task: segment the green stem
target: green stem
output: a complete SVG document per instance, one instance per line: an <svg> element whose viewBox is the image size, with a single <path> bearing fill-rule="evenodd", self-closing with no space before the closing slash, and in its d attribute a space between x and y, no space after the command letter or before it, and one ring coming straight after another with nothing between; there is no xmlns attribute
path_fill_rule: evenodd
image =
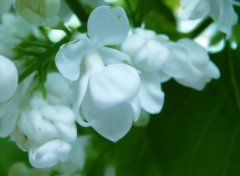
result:
<svg viewBox="0 0 240 176"><path fill-rule="evenodd" d="M212 19L211 18L207 18L207 19L203 21L203 22L199 24L197 28L192 32L191 37L191 38L195 38L201 34L212 22Z"/></svg>
<svg viewBox="0 0 240 176"><path fill-rule="evenodd" d="M136 9L134 13L138 14L136 15L138 16L134 18L136 18L135 22L136 21L135 27L140 27L142 24L144 19L142 18L144 18L144 14L145 8L146 5L144 0L138 0L137 8Z"/></svg>
<svg viewBox="0 0 240 176"><path fill-rule="evenodd" d="M75 14L82 23L86 23L88 19L88 15L85 10L83 6L82 7L81 3L76 0L65 0L65 1L68 5L70 8Z"/></svg>
<svg viewBox="0 0 240 176"><path fill-rule="evenodd" d="M26 49L21 47L15 47L14 49L15 51L23 53L27 55L38 57L40 57L40 53L39 53L32 51Z"/></svg>
<svg viewBox="0 0 240 176"><path fill-rule="evenodd" d="M33 62L27 69L20 74L19 79L19 83L20 83L27 77L35 71L37 70L42 66L46 64L59 49L61 45L68 42L69 41L68 37L66 37L64 38L57 43L53 45L45 52L41 55L41 59L38 59Z"/></svg>
<svg viewBox="0 0 240 176"><path fill-rule="evenodd" d="M136 14L133 9L130 2L128 1L130 0L125 0L125 2L127 6L129 13L129 15L131 19L134 26L137 26L136 15L134 14Z"/></svg>
<svg viewBox="0 0 240 176"><path fill-rule="evenodd" d="M47 48L49 47L49 45L43 42L33 41L20 38L17 38L23 41L22 43L25 44L33 46L33 45L38 47Z"/></svg>
<svg viewBox="0 0 240 176"><path fill-rule="evenodd" d="M70 37L72 36L72 34L68 27L61 21L58 25L58 27L62 30Z"/></svg>

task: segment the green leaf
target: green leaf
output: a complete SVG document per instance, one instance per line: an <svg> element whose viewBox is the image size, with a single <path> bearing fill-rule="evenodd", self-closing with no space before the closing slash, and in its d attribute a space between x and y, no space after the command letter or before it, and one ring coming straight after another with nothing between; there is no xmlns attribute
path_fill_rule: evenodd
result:
<svg viewBox="0 0 240 176"><path fill-rule="evenodd" d="M98 135L93 136L91 145L88 148L88 158L85 169L83 175L90 176L101 176L105 174L107 167L111 166L115 168L115 172L116 176L162 176L162 175L155 161L150 148L148 138L146 131L146 127L133 127L130 133L129 133L122 139L116 143L109 142Z"/></svg>
<svg viewBox="0 0 240 176"><path fill-rule="evenodd" d="M199 92L185 88L172 81L163 86L166 93L166 99L163 111L160 115L151 120L148 130L149 138L154 155L159 167L165 176L235 176L240 174L240 108L239 104L240 80L240 60L235 56L239 56L240 51L235 51L231 57L230 51L225 51L213 57L220 69L222 74L220 79L209 84L204 91Z"/></svg>
<svg viewBox="0 0 240 176"><path fill-rule="evenodd" d="M0 144L1 148L0 153L0 175L7 175L8 172L10 167L15 163L20 162L27 162L28 164L27 153L20 150L16 145L17 144L9 140L9 138L3 138L5 139L0 139Z"/></svg>
<svg viewBox="0 0 240 176"><path fill-rule="evenodd" d="M117 143L114 146L115 163L116 169L116 175L119 176L162 176L162 175L155 161L150 149L149 144L148 138L146 134L146 129L145 127L142 127L138 128L133 128L129 134Z"/></svg>

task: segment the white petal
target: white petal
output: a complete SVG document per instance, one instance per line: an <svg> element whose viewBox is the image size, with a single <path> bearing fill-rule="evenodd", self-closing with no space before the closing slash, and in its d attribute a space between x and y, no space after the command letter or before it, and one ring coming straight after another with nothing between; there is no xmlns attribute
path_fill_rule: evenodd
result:
<svg viewBox="0 0 240 176"><path fill-rule="evenodd" d="M57 54L55 59L56 65L60 73L66 78L72 81L76 81L79 77L80 71L80 65L82 61L84 56L86 53L92 46L88 38L84 37L83 37L78 41L77 41L62 45L58 53Z"/></svg>
<svg viewBox="0 0 240 176"><path fill-rule="evenodd" d="M207 66L209 62L209 57L207 51L207 50L197 43L190 39L188 39L184 38L177 41L178 45L179 44L188 51L188 54L192 64L197 67L202 68Z"/></svg>
<svg viewBox="0 0 240 176"><path fill-rule="evenodd" d="M40 159L37 160L35 157L35 151L31 150L29 152L29 161L31 164L33 166L37 168L42 168L51 167L57 164L58 163L58 159L56 155L52 153L50 153L44 156Z"/></svg>
<svg viewBox="0 0 240 176"><path fill-rule="evenodd" d="M70 82L63 77L63 76L56 72L52 72L47 75L47 80L44 85L45 85L46 89L52 94L56 94L60 95L66 93L70 86Z"/></svg>
<svg viewBox="0 0 240 176"><path fill-rule="evenodd" d="M18 85L18 74L17 69L13 62L6 58L0 55L0 102L3 102L8 100L14 94L17 89Z"/></svg>
<svg viewBox="0 0 240 176"><path fill-rule="evenodd" d="M176 81L185 86L188 87L198 90L203 90L207 82L208 84L212 78L213 77L208 76L212 74L213 70L208 70L212 68L210 67L209 69L207 66L204 68L198 68L194 66L192 68L192 75L191 73L188 77L176 79Z"/></svg>
<svg viewBox="0 0 240 176"><path fill-rule="evenodd" d="M168 81L172 78L161 71L159 71L158 74L160 82L161 83L163 83Z"/></svg>
<svg viewBox="0 0 240 176"><path fill-rule="evenodd" d="M103 45L112 45L119 44L127 37L129 29L129 26L128 19L125 12L123 8L119 7L99 6L90 14L88 22L88 32L90 39L94 42L92 43L97 43Z"/></svg>
<svg viewBox="0 0 240 176"><path fill-rule="evenodd" d="M99 55L100 55L103 60L104 64L108 65L110 64L117 63L121 62L120 63L125 61L126 62L130 63L131 61L129 57L129 56L122 52L115 49L104 47L99 47L97 50Z"/></svg>
<svg viewBox="0 0 240 176"><path fill-rule="evenodd" d="M192 73L185 77L179 78L175 78L179 83L185 86L193 88L198 90L202 90L205 86L207 82L208 82L213 78L217 78L221 75L217 67L210 60L206 50L203 47L189 39L182 39L177 42L180 45L184 48L185 48L188 53L189 57L190 65L192 72Z"/></svg>
<svg viewBox="0 0 240 176"><path fill-rule="evenodd" d="M11 104L0 103L1 114L0 115L0 137L6 137L12 133L16 125L18 118L18 110L15 105Z"/></svg>
<svg viewBox="0 0 240 176"><path fill-rule="evenodd" d="M222 1L216 0L211 0L210 2L209 0L210 6L210 16L214 19L216 24L220 31L221 31L227 34L227 35L228 40L231 36L232 32L232 27L237 21L237 15L234 11L234 10L233 6L230 0L220 0Z"/></svg>
<svg viewBox="0 0 240 176"><path fill-rule="evenodd" d="M207 65L206 70L203 71L205 74L212 78L216 79L220 78L220 74L221 76L219 69L218 68L214 63L210 62L209 61L208 67Z"/></svg>
<svg viewBox="0 0 240 176"><path fill-rule="evenodd" d="M134 118L133 119L135 123L138 119L139 119L141 111L140 100L139 101L139 96L137 96L131 101L130 102L130 103L134 112Z"/></svg>
<svg viewBox="0 0 240 176"><path fill-rule="evenodd" d="M51 167L55 165L60 161L62 162L66 161L66 160L71 149L71 148L70 144L60 140L53 140L41 146L35 150L30 150L29 153L29 159L31 164L35 167L40 168Z"/></svg>
<svg viewBox="0 0 240 176"><path fill-rule="evenodd" d="M184 19L188 19L193 20L202 18L206 16L209 12L209 0L181 0L181 7L179 11L180 18Z"/></svg>
<svg viewBox="0 0 240 176"><path fill-rule="evenodd" d="M75 117L73 111L69 108L61 105L55 106L46 105L42 106L40 110L45 119L49 120L53 122L60 122L69 125L73 124L74 120L75 122Z"/></svg>
<svg viewBox="0 0 240 176"><path fill-rule="evenodd" d="M60 123L55 123L56 129L57 129L59 133L58 135L62 137L60 138L63 139L67 142L72 142L76 140L77 136L77 129L75 125L75 124L70 125L72 126Z"/></svg>
<svg viewBox="0 0 240 176"><path fill-rule="evenodd" d="M29 112L23 112L20 117L19 124L20 125L18 125L22 132L30 139L34 140L41 139L42 137L42 133L41 128L42 130L43 120L41 114L37 111L31 111Z"/></svg>
<svg viewBox="0 0 240 176"><path fill-rule="evenodd" d="M114 106L113 106L106 108L99 108L99 107L95 105L90 96L89 92L87 92L82 105L82 111L87 121L92 122L92 127L101 135L109 140L115 142L117 141L127 134L127 133L130 129L132 125L134 116L134 112L131 105L128 103L120 103Z"/></svg>
<svg viewBox="0 0 240 176"><path fill-rule="evenodd" d="M0 3L0 15L4 14L4 13L8 12L12 4L13 3L9 0L1 0Z"/></svg>
<svg viewBox="0 0 240 176"><path fill-rule="evenodd" d="M164 94L162 90L161 89L158 73L154 72L153 73L149 73L143 72L141 75L141 87L139 95L140 97L140 102L143 109L149 113L154 114L155 114L159 113L162 109L164 102Z"/></svg>
<svg viewBox="0 0 240 176"><path fill-rule="evenodd" d="M89 75L85 72L80 78L76 84L77 84L76 87L76 93L77 91L76 99L74 101L73 106L73 110L76 116L76 120L81 126L88 127L91 125L91 121L90 123L85 121L84 120L84 116L83 118L80 112L80 107L82 103L84 97L86 93L88 87Z"/></svg>
<svg viewBox="0 0 240 176"><path fill-rule="evenodd" d="M123 43L121 47L122 51L132 56L136 54L144 45L146 41L146 40L143 36L136 34L132 34L127 37L127 38Z"/></svg>
<svg viewBox="0 0 240 176"><path fill-rule="evenodd" d="M170 44L167 44L169 51L170 51L169 56L162 68L162 71L169 76L176 78L182 78L187 76L191 74L192 72L190 64L189 55L188 51L183 47L177 44L173 43L168 43Z"/></svg>
<svg viewBox="0 0 240 176"><path fill-rule="evenodd" d="M107 66L101 73L97 74L95 74L90 77L89 84L90 93L92 97L95 104L100 107L108 107L122 102L126 102L130 100L137 95L140 85L140 80L139 76L137 72L134 68L129 66L125 64L114 64Z"/></svg>
<svg viewBox="0 0 240 176"><path fill-rule="evenodd" d="M45 89L46 87L47 95L47 101L52 105L57 105L61 104L64 105L68 105L68 106L72 104L73 98L72 84L65 78L60 74L56 72L52 72L47 75L47 80L44 84Z"/></svg>
<svg viewBox="0 0 240 176"><path fill-rule="evenodd" d="M190 77L185 79L176 79L177 82L187 87L188 87L198 90L203 90L206 84L206 83L210 81L210 78L209 77L199 76L195 77L195 74L192 78L192 80Z"/></svg>
<svg viewBox="0 0 240 176"><path fill-rule="evenodd" d="M141 52L139 52L139 53L136 57L144 58L141 63L137 63L142 70L151 71L158 71L162 68L163 64L167 61L169 55L169 51L168 48L159 42L155 40L150 40L152 41L148 41L142 49L142 51L146 50L145 54L147 55L140 56ZM142 60L140 59L139 59L137 60Z"/></svg>

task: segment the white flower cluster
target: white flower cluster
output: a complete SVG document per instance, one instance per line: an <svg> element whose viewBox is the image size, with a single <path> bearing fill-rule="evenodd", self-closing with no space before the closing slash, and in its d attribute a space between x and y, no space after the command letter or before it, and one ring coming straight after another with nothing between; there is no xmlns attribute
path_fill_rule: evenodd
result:
<svg viewBox="0 0 240 176"><path fill-rule="evenodd" d="M190 39L181 39L175 43L169 40L167 36L162 35L158 35L153 31L141 29L135 29L122 45L122 50L132 58L132 64L139 71L141 79L141 86L139 94L141 107L146 111L153 114L161 112L164 100L164 94L161 89L161 84L172 78L173 78L182 85L198 90L202 90L205 86L212 78L217 79L220 75L218 68L211 62L205 49Z"/></svg>
<svg viewBox="0 0 240 176"><path fill-rule="evenodd" d="M56 57L56 64L60 73L77 87L74 91L75 96L73 106L79 124L83 126L91 126L101 135L110 140L115 142L124 136L130 129L133 122L139 120L140 110L140 106L149 113L153 114L161 112L164 100L164 94L161 89L161 84L171 78L173 78L181 84L201 91L212 78L218 79L220 75L218 68L211 62L205 49L198 44L189 39L182 39L175 43L169 40L167 36L157 35L152 31L141 29L133 30L131 34L127 37L129 24L125 13L121 7L111 8L107 6L102 6L95 9L89 17L88 26L88 36L81 35L78 40L66 44L61 47ZM112 45L121 44L121 51L106 46Z"/></svg>
<svg viewBox="0 0 240 176"><path fill-rule="evenodd" d="M225 33L226 33L228 39L231 37L232 33L232 26L237 23L238 17L235 11L234 10L233 5L240 5L240 3L236 1L232 0L180 0L181 7L179 12L181 17L184 19L188 19L192 20L199 19L206 17L208 14L213 19L219 30Z"/></svg>
<svg viewBox="0 0 240 176"><path fill-rule="evenodd" d="M210 59L206 50L200 45L189 39L181 39L176 42L171 41L166 35L158 35L153 31L139 28L129 31L129 22L124 10L120 7L99 6L90 14L87 25L87 34L78 35L78 39L62 45L55 55L55 63L58 71L46 73L47 78L43 86L45 93L35 88L39 85L35 78L36 71L18 84L18 70L12 61L5 57L12 57L12 54L6 55L0 51L0 66L0 137L11 136L21 149L28 152L30 162L34 167L41 168L50 167L68 160L69 155L74 157L70 150L77 138L76 122L83 127L91 127L101 135L111 141L116 142L128 133L134 122L138 121L142 109L151 115L161 112L164 102L164 93L160 85L172 78L184 86L199 90L203 90L207 83L220 77L220 73L217 67ZM40 25L45 20L56 16L60 7L60 0L16 0L16 8L18 13L28 21ZM190 6L189 17L196 16L194 9L200 7L200 0ZM20 29L26 33L21 35L24 39L32 28L27 28L26 30ZM0 31L6 23L3 16ZM184 6L188 5L185 1L181 1ZM9 23L16 25L13 19ZM14 27L13 34L17 33ZM230 35L228 26L227 33Z"/></svg>

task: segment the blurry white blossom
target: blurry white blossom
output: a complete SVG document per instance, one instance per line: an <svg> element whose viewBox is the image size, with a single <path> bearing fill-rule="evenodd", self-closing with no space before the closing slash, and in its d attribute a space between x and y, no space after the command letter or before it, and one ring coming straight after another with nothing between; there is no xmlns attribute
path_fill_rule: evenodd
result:
<svg viewBox="0 0 240 176"><path fill-rule="evenodd" d="M195 19L199 19L207 16L208 14L213 19L219 30L225 33L226 33L228 39L231 37L232 33L232 26L236 24L238 18L237 13L234 11L233 4L240 5L240 3L236 2L232 0L180 0L181 6L179 13L180 16L184 19L190 19L194 20Z"/></svg>
<svg viewBox="0 0 240 176"><path fill-rule="evenodd" d="M11 0L1 0L0 3L0 18L2 14L3 16L3 14L8 12L11 6L12 2Z"/></svg>
<svg viewBox="0 0 240 176"><path fill-rule="evenodd" d="M17 11L19 15L21 15L24 19L33 24L37 24L39 25L46 21L46 20L50 20L56 16L59 11L60 7L61 0L15 0L16 11Z"/></svg>
<svg viewBox="0 0 240 176"><path fill-rule="evenodd" d="M21 39L25 39L33 33L34 27L24 21L17 16L11 13L7 13L2 16L2 21L0 24L0 54L6 56L4 57L13 58L17 55L13 49L15 47L23 40Z"/></svg>
<svg viewBox="0 0 240 176"><path fill-rule="evenodd" d="M179 14L182 19L191 19L193 20L206 17L208 15L209 11L209 4L208 0L180 0L181 7L179 11Z"/></svg>
<svg viewBox="0 0 240 176"><path fill-rule="evenodd" d="M63 45L60 49L56 57L56 65L61 74L69 80L76 81L77 87L75 102L73 107L78 116L78 122L85 127L90 125L99 133L106 138L112 141L116 141L123 137L130 129L134 120L137 120L139 116L139 110L137 96L139 90L140 82L138 74L134 68L123 63L122 61L128 59L128 56L116 49L105 47L105 45L113 45L120 44L127 36L129 28L128 19L123 9L119 7L100 6L93 11L90 16L88 22L88 31L89 39L85 36L81 36L79 40Z"/></svg>
<svg viewBox="0 0 240 176"><path fill-rule="evenodd" d="M66 0L60 0L60 6L59 11L57 15L64 21L66 21L70 19L70 18L73 14L71 10L65 1Z"/></svg>

